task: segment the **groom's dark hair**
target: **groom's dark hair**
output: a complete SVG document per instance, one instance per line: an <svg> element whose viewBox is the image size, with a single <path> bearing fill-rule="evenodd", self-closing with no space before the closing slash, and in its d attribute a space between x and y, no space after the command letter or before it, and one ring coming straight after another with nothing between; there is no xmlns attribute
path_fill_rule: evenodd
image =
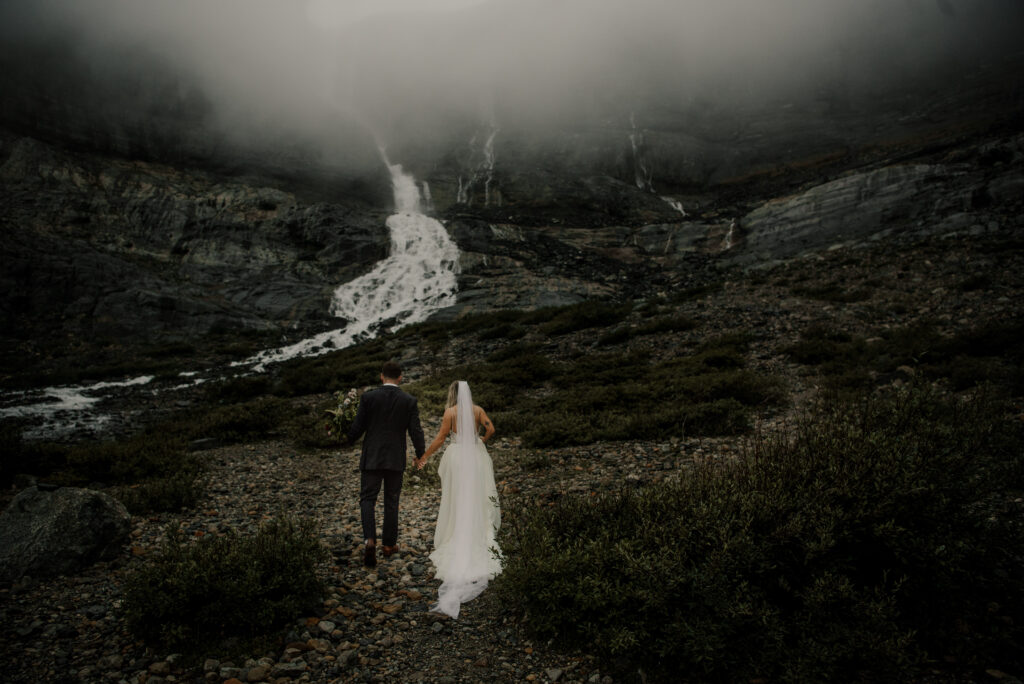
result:
<svg viewBox="0 0 1024 684"><path fill-rule="evenodd" d="M385 377L391 379L397 379L401 377L402 373L401 365L394 361L388 361L383 364L381 374Z"/></svg>

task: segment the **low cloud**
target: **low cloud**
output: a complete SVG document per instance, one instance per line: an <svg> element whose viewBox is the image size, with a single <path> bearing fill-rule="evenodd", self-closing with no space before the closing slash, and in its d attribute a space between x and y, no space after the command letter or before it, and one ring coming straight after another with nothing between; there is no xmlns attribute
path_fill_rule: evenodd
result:
<svg viewBox="0 0 1024 684"><path fill-rule="evenodd" d="M816 96L823 90L866 101L879 91L928 80L954 88L960 75L1017 51L1014 41L1024 23L1019 0L372 0L8 0L0 5L5 68L16 73L9 87L39 87L52 99L71 91L80 101L94 95L145 116L162 109L201 110L203 124L241 140L260 141L271 131L310 140L343 157L353 131L363 127L388 142L494 116L503 125L542 125L653 107L683 108L698 102L753 103ZM64 88L60 83L84 81L89 86Z"/></svg>

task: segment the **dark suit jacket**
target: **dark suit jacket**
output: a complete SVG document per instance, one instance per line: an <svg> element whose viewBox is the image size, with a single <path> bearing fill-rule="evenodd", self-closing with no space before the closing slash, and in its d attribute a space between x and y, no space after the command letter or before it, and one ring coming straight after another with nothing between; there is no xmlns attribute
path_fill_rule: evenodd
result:
<svg viewBox="0 0 1024 684"><path fill-rule="evenodd" d="M385 385L362 394L356 417L348 433L349 442L354 442L365 433L360 462L360 470L404 470L406 466L406 433L411 437L417 458L425 452L425 441L419 417L417 399L395 386Z"/></svg>

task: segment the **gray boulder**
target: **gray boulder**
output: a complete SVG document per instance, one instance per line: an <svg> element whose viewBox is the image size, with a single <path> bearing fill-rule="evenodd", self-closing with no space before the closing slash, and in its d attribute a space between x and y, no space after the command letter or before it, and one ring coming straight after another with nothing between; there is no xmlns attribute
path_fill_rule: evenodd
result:
<svg viewBox="0 0 1024 684"><path fill-rule="evenodd" d="M61 488L51 491L32 487L20 492L0 516L0 582L11 582L25 575L36 577L49 577L77 572L97 561L116 556L130 533L130 516L122 504L107 494L79 488Z"/></svg>

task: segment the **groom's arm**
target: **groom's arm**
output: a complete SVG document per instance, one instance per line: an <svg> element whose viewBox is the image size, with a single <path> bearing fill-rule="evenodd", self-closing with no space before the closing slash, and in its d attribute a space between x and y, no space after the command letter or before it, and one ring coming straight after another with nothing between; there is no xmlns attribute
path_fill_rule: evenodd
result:
<svg viewBox="0 0 1024 684"><path fill-rule="evenodd" d="M418 401L414 398L413 400L410 421L408 428L408 432L412 440L417 460L425 453L425 440L418 412Z"/></svg>

